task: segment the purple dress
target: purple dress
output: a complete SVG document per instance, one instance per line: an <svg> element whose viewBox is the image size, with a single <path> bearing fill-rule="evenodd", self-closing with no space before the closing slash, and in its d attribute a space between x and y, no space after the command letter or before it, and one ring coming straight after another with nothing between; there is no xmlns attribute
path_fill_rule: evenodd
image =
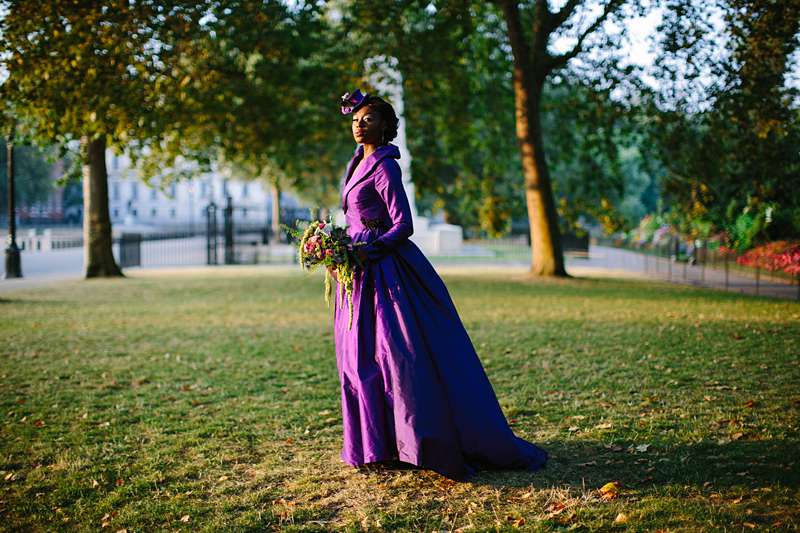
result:
<svg viewBox="0 0 800 533"><path fill-rule="evenodd" d="M355 242L364 242L369 261L364 269L356 272L354 281L352 329L348 329L348 298L335 298L334 323L337 362L341 386L344 435L341 459L353 466L387 460L397 460L437 472L452 479L464 479L480 468L502 468L536 470L546 465L547 452L513 434L444 283L418 247L409 238L413 233L411 209L402 183L398 147L391 145L382 146L370 155L355 175L350 175L363 156L363 146L359 146L345 173L342 197L348 232Z"/></svg>

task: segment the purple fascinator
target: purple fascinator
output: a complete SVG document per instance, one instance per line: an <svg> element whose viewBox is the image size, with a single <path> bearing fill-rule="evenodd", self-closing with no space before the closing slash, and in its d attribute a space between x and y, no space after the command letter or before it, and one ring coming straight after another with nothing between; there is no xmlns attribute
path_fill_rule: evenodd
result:
<svg viewBox="0 0 800 533"><path fill-rule="evenodd" d="M368 97L368 93L361 93L360 89L356 89L353 93L348 92L343 95L341 99L341 110L342 114L350 114L357 107Z"/></svg>

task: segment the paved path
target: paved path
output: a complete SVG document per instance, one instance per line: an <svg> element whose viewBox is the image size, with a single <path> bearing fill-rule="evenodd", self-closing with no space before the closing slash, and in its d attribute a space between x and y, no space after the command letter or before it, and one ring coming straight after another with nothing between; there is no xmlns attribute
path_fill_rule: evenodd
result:
<svg viewBox="0 0 800 533"><path fill-rule="evenodd" d="M667 258L652 256L628 250L605 246L593 245L591 249L590 257L584 266L631 274L637 276L695 286L704 287L752 295L756 295L795 300L800 299L800 291L797 285L787 280L771 277L768 273L762 272L758 280L748 272L741 272L730 266L726 277L724 266L720 264L713 268L709 265L703 266L672 262Z"/></svg>
<svg viewBox="0 0 800 533"><path fill-rule="evenodd" d="M566 270L574 276L652 279L732 291L747 294L797 300L799 293L796 285L762 276L756 289L756 280L731 269L728 274L727 290L724 269L695 266L671 262L664 258L658 258L627 250L604 246L592 245L588 258L568 254L566 258ZM0 294L53 283L64 280L79 280L82 276L83 260L81 248L44 252L22 252L23 279L0 280ZM190 243L192 254L187 250L172 252L174 245L164 242L147 243L147 249L143 250L144 268L128 268L125 272L132 276L163 275L186 275L190 273L222 271L229 269L239 269L244 272L245 266L203 266L205 249L197 243ZM511 275L525 275L530 264L526 261L496 262L488 260L461 264L433 261L436 268L443 273L477 273L483 271L489 273L506 272ZM276 271L295 270L297 265L257 265L246 268ZM171 264L164 266L153 266L164 261ZM175 262L171 260L170 253L177 253Z"/></svg>

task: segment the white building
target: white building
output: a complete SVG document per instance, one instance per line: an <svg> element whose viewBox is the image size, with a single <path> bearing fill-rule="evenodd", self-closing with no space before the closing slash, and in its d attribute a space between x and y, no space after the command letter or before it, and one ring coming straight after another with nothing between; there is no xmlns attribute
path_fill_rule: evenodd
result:
<svg viewBox="0 0 800 533"><path fill-rule="evenodd" d="M118 156L109 150L106 154L110 215L113 226L123 230L127 227L150 228L160 231L173 231L200 230L206 227L206 207L213 202L221 210L225 206L227 195L233 199L235 224L268 225L272 211L272 198L269 186L259 181L239 181L227 178L219 172L199 173L192 180L183 180L167 185L163 191L157 179L153 179L150 186L144 182L130 166L130 159L126 156ZM298 200L291 195L281 192L281 208L299 208ZM220 225L222 221L222 211L217 214Z"/></svg>

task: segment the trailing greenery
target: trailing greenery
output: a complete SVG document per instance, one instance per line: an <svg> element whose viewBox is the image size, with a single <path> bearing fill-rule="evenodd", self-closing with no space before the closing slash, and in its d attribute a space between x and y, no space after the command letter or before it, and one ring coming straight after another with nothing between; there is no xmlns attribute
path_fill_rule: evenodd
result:
<svg viewBox="0 0 800 533"><path fill-rule="evenodd" d="M341 463L340 399L330 313L319 297L318 281L292 269L242 268L194 273L129 272L128 279L71 282L4 294L2 303L0 397L0 531L55 530L201 531L465 530L513 530L612 529L701 531L750 528L797 529L800 525L797 503L800 469L796 457L799 433L800 315L796 304L663 284L610 280L527 281L520 270L444 275L449 290L514 431L548 449L553 459L542 472L483 472L470 483L454 483L428 471L359 472ZM598 490L611 480L621 482L617 499L605 500Z"/></svg>

